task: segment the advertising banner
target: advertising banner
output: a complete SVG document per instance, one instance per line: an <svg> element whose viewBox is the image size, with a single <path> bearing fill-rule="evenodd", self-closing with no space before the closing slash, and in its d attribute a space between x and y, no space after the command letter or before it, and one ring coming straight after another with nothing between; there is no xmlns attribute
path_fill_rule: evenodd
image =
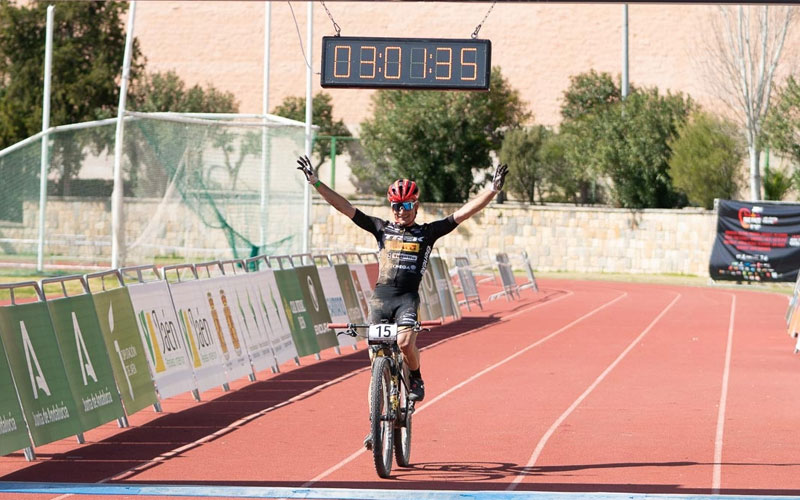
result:
<svg viewBox="0 0 800 500"><path fill-rule="evenodd" d="M319 352L319 348L312 324L311 318L304 303L303 295L297 275L294 269L274 270L274 275L279 289L282 306L289 322L297 352L299 356L305 356Z"/></svg>
<svg viewBox="0 0 800 500"><path fill-rule="evenodd" d="M189 352L192 369L194 373L197 389L201 392L224 385L227 381L219 338L214 328L212 319L208 310L206 299L202 296L196 281L184 281L168 284L169 291L183 335L189 348Z"/></svg>
<svg viewBox="0 0 800 500"><path fill-rule="evenodd" d="M331 317L316 265L295 266L295 271L299 282L305 304L312 322L313 330L320 350L332 347L338 345L335 332L327 327L327 323L331 323Z"/></svg>
<svg viewBox="0 0 800 500"><path fill-rule="evenodd" d="M353 280L348 264L344 263L340 264L335 264L333 267L345 305L349 322L360 324L365 322L365 315L368 308L362 292L360 296L354 285Z"/></svg>
<svg viewBox="0 0 800 500"><path fill-rule="evenodd" d="M171 298L166 280L128 285L128 289L141 337L147 348L146 352L153 376L159 395L163 399L194 390L196 386L187 352L186 340L180 328L178 319Z"/></svg>
<svg viewBox="0 0 800 500"><path fill-rule="evenodd" d="M375 283L377 283L379 276L379 263L376 261L371 261L363 263L368 280L371 289L373 288ZM367 259L375 258L376 260L375 254L365 254L368 256Z"/></svg>
<svg viewBox="0 0 800 500"><path fill-rule="evenodd" d="M69 384L46 303L38 302L0 308L0 334L24 413L34 444L38 446L81 433L83 429L79 420L75 400Z"/></svg>
<svg viewBox="0 0 800 500"><path fill-rule="evenodd" d="M710 277L715 280L770 282L795 282L800 266L800 204L719 200L717 218L717 233L710 257L709 268Z"/></svg>
<svg viewBox="0 0 800 500"><path fill-rule="evenodd" d="M357 290L360 290L363 295L366 304L368 304L371 297L374 285L376 282L370 281L366 269L365 264L361 263L350 263L349 267L351 271L352 278ZM364 316L368 317L368 312L366 312Z"/></svg>
<svg viewBox="0 0 800 500"><path fill-rule="evenodd" d="M115 289L92 294L100 327L109 357L114 376L126 413L130 415L157 402L157 398L146 353L137 324L136 318L127 288L122 287Z"/></svg>
<svg viewBox="0 0 800 500"><path fill-rule="evenodd" d="M88 430L124 416L122 405L105 345L93 301L89 294L50 300L47 303L69 383L72 389L77 405L78 416L84 430Z"/></svg>
<svg viewBox="0 0 800 500"><path fill-rule="evenodd" d="M272 347L272 351L278 363L281 364L298 356L297 348L295 347L289 318L283 304L273 270L268 268L261 271L248 273L257 290L257 298L256 307L260 307L266 325L268 329Z"/></svg>
<svg viewBox="0 0 800 500"><path fill-rule="evenodd" d="M235 295L232 291L230 278L223 276L190 282L199 288L201 295L205 297L208 310L212 320L212 325L217 335L222 352L227 380L232 381L250 375L252 371L243 334L240 315L236 309Z"/></svg>
<svg viewBox="0 0 800 500"><path fill-rule="evenodd" d="M335 269L331 266L320 266L317 269L330 316L331 322L342 323L350 323L347 309L342 292L337 277ZM338 335L338 344L341 346L351 346L356 344L356 339L347 335Z"/></svg>
<svg viewBox="0 0 800 500"><path fill-rule="evenodd" d="M433 273L429 265L423 275L420 287L420 298L422 303L420 309L420 314L423 321L427 320L429 321L434 320L443 319L443 313L438 291Z"/></svg>
<svg viewBox="0 0 800 500"><path fill-rule="evenodd" d="M275 365L275 359L272 348L272 342L263 309L259 303L257 286L251 274L238 274L230 277L231 291L235 295L236 309L241 317L244 334L245 342L252 366L255 371L265 370Z"/></svg>
<svg viewBox="0 0 800 500"><path fill-rule="evenodd" d="M30 446L31 445L27 427L19 401L4 348L0 341L0 456L8 454Z"/></svg>

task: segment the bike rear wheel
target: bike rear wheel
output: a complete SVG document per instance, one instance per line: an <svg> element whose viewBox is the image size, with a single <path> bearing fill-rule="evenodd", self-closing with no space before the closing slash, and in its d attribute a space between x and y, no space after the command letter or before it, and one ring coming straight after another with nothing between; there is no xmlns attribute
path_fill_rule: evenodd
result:
<svg viewBox="0 0 800 500"><path fill-rule="evenodd" d="M383 357L376 357L373 363L370 393L370 418L373 441L372 450L376 471L380 477L385 478L389 477L392 465L393 440L394 426L391 403L391 386L390 359Z"/></svg>
<svg viewBox="0 0 800 500"><path fill-rule="evenodd" d="M407 384L409 380L407 365L403 364L403 379L405 383L399 387L399 412L394 431L394 453L398 466L407 467L410 462L413 404L408 397L408 388Z"/></svg>

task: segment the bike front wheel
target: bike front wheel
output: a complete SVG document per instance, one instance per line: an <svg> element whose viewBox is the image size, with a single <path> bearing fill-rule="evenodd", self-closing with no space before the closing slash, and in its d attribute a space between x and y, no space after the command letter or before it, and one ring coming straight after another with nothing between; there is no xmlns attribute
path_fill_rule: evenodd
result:
<svg viewBox="0 0 800 500"><path fill-rule="evenodd" d="M376 357L373 363L370 393L370 418L373 441L372 449L375 467L379 477L388 478L391 471L392 463L394 420L393 411L391 403L391 390L392 382L390 368L390 359L383 357Z"/></svg>

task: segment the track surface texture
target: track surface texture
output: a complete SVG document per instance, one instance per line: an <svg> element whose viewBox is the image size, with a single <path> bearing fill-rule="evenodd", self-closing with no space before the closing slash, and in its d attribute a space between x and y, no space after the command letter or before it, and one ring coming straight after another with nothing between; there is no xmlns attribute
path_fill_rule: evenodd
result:
<svg viewBox="0 0 800 500"><path fill-rule="evenodd" d="M208 391L198 403L188 395L163 401L163 414L145 410L132 416L127 430L110 424L86 433L83 446L70 439L37 448L37 461L26 462L21 452L0 458L0 498L126 498L125 490L87 491L60 486L41 491L46 483L146 487L130 498L161 498L184 492L179 498L230 498L237 491L277 488L342 491L341 499L358 490L395 490L508 492L623 493L627 495L709 495L800 496L800 401L796 391L800 362L783 325L788 296L769 292L716 288L551 279L539 281L540 291L524 290L520 300L484 301L498 287L482 284L483 310L464 311L464 318L433 329L419 338L427 395L414 416L411 467L394 467L390 480L380 480L361 442L368 429L367 388L369 382L368 359L363 341L358 350L324 351L321 360L302 359L302 366L283 365L279 374L259 373L257 382L239 381L230 392ZM201 486L201 490L146 490L166 486ZM32 487L24 496L9 487L19 483Z"/></svg>

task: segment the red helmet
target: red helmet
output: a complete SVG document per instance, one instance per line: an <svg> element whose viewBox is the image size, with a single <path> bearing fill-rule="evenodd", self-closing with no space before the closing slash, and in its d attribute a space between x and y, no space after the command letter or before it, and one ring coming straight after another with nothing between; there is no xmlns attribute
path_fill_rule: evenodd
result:
<svg viewBox="0 0 800 500"><path fill-rule="evenodd" d="M387 195L388 200L393 203L397 202L412 201L417 201L419 192L417 184L413 181L406 179L399 179L392 183L388 188Z"/></svg>

